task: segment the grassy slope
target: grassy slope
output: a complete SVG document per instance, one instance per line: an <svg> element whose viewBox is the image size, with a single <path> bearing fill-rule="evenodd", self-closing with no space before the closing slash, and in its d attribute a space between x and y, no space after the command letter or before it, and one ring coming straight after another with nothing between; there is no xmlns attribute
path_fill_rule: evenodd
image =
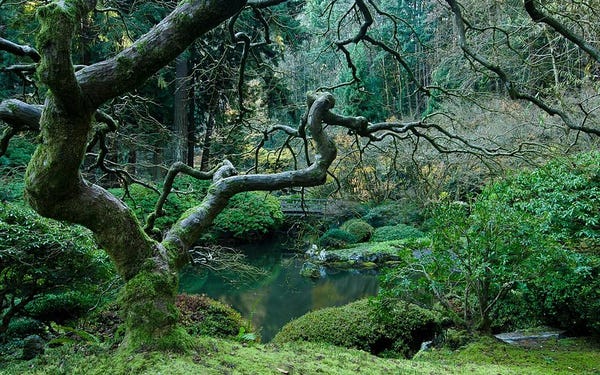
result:
<svg viewBox="0 0 600 375"><path fill-rule="evenodd" d="M600 374L600 345L579 339L545 343L543 348L525 349L506 345L487 338L458 351L435 350L420 354L413 360L382 359L363 352L318 344L300 343L281 346L265 345L243 346L236 342L207 338L198 338L199 347L196 352L186 355L163 353L152 353L120 354L98 347L66 347L50 350L43 357L30 361L13 361L0 363L0 374L204 374L282 374L286 371L290 374L497 374Z"/></svg>

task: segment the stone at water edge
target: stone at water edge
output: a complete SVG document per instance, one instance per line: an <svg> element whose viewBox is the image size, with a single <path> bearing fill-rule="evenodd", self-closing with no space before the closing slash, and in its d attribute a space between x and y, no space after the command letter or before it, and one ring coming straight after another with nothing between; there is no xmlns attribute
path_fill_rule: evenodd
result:
<svg viewBox="0 0 600 375"><path fill-rule="evenodd" d="M522 341L533 340L539 340L558 339L564 337L565 331L563 330L548 330L544 331L534 332L522 331L518 331L498 334L493 336L506 343L511 344L516 344Z"/></svg>

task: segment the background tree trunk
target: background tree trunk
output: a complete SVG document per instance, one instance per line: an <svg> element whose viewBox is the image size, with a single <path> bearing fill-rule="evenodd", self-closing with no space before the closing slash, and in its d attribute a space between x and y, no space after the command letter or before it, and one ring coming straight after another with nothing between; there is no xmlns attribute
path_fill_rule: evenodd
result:
<svg viewBox="0 0 600 375"><path fill-rule="evenodd" d="M175 70L176 74L175 85L173 109L173 125L172 130L173 134L172 147L172 158L173 162L187 162L188 158L189 120L189 110L188 106L189 100L189 71L187 54L184 53L177 58Z"/></svg>

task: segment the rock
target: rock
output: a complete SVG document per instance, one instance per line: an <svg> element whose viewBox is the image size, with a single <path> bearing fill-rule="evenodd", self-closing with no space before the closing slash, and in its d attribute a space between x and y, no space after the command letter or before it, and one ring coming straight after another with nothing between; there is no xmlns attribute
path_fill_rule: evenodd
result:
<svg viewBox="0 0 600 375"><path fill-rule="evenodd" d="M352 253L348 258L349 260L354 262L355 263L361 263L365 261L363 254L359 253Z"/></svg>
<svg viewBox="0 0 600 375"><path fill-rule="evenodd" d="M309 262L305 262L300 272L301 276L310 278L315 279L321 278L322 274L321 267L318 266L313 263Z"/></svg>
<svg viewBox="0 0 600 375"><path fill-rule="evenodd" d="M29 335L24 340L22 358L24 360L29 360L34 358L44 353L45 349L44 346L44 342L40 336L36 335Z"/></svg>
<svg viewBox="0 0 600 375"><path fill-rule="evenodd" d="M322 251L318 254L317 259L319 262L330 263L336 262L341 260L341 258L336 254L322 250L320 250Z"/></svg>
<svg viewBox="0 0 600 375"><path fill-rule="evenodd" d="M425 341L421 343L420 350L418 351L426 351L432 348L433 344L433 341Z"/></svg>
<svg viewBox="0 0 600 375"><path fill-rule="evenodd" d="M556 338L554 339L562 338L565 332L561 330L549 330L545 331L540 331L530 332L518 331L498 334L493 336L506 343L511 344L516 344L521 342L534 341L539 341L551 339Z"/></svg>
<svg viewBox="0 0 600 375"><path fill-rule="evenodd" d="M319 251L319 250L316 244L311 244L306 252L305 251L306 256L311 257L313 257L317 255Z"/></svg>
<svg viewBox="0 0 600 375"><path fill-rule="evenodd" d="M373 262L363 262L362 265L363 268L366 269L374 269L378 267L377 263Z"/></svg>

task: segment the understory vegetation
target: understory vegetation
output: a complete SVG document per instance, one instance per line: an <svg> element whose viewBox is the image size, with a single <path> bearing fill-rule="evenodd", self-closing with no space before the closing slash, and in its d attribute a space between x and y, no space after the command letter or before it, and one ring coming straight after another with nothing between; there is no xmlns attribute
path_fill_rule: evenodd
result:
<svg viewBox="0 0 600 375"><path fill-rule="evenodd" d="M574 373L583 374L596 374L600 366L599 343L576 339L567 339L547 342L537 347L515 347L486 338L455 351L444 349L421 353L411 360L380 358L363 351L343 348L326 344L305 342L276 345L244 345L239 342L200 336L196 341L196 349L184 354L157 352L131 354L116 352L94 344L65 346L49 350L46 354L31 361L3 361L0 365L0 371L10 374L107 374L153 374L162 373L182 375L191 373L212 374L274 374L278 373L301 374L354 374L358 373L377 374L476 374L537 375Z"/></svg>

